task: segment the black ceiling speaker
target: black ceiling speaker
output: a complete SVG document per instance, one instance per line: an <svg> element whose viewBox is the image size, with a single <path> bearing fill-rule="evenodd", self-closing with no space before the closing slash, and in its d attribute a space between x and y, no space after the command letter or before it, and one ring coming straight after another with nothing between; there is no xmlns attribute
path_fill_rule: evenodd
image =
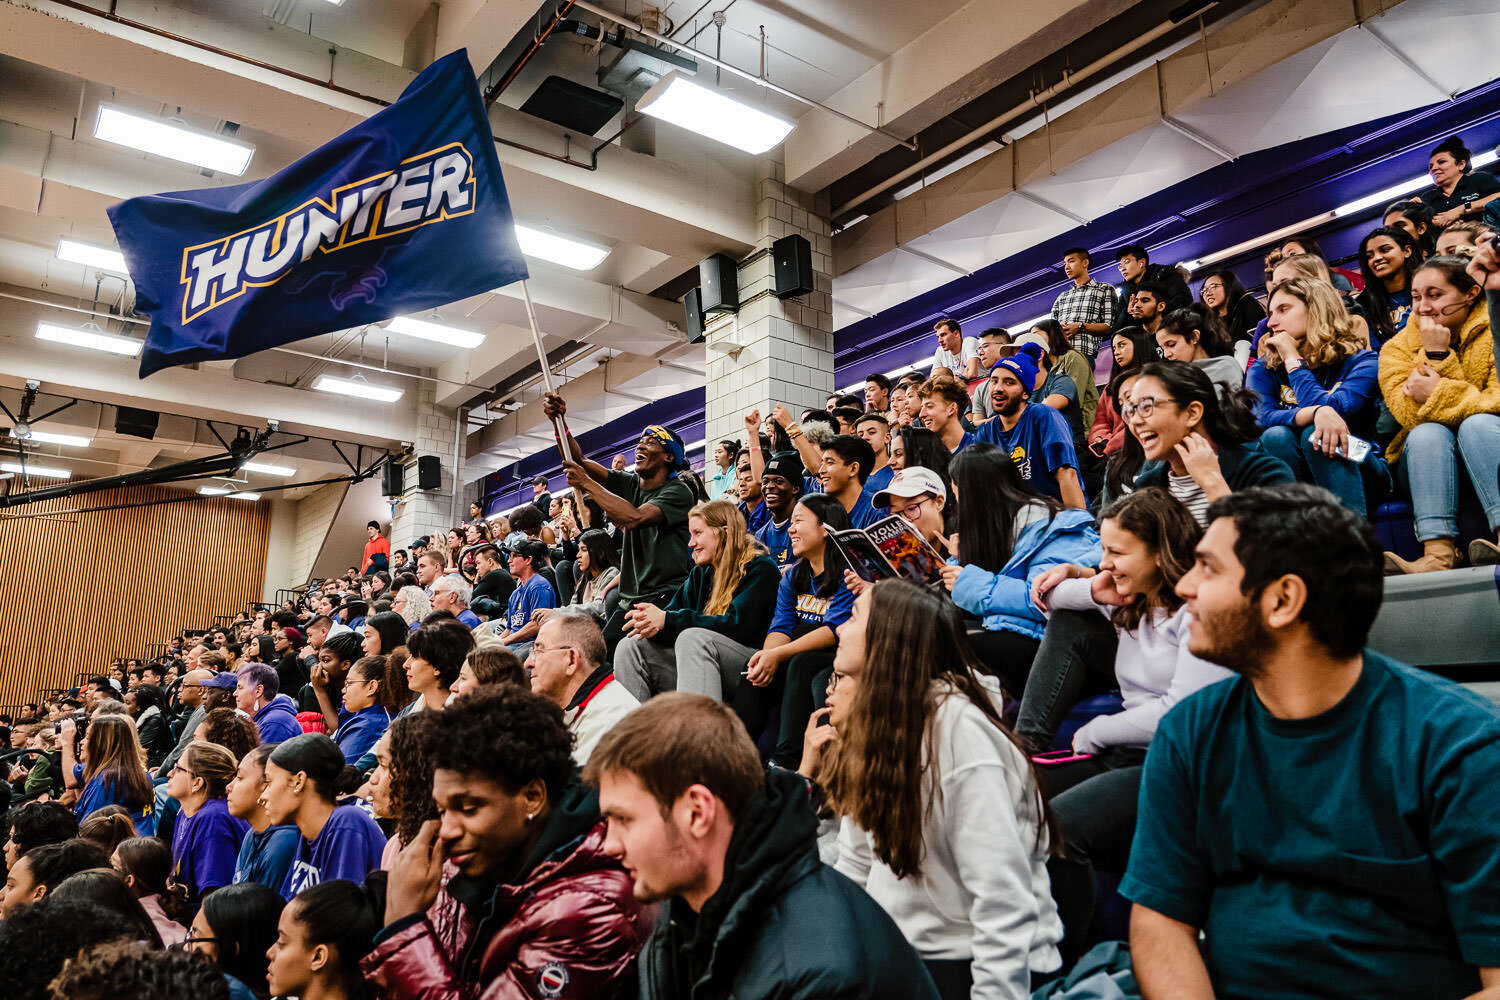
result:
<svg viewBox="0 0 1500 1000"><path fill-rule="evenodd" d="M774 291L778 298L783 299L811 293L814 289L814 283L811 254L811 244L807 238L796 233L774 241L772 248L774 271Z"/></svg>
<svg viewBox="0 0 1500 1000"><path fill-rule="evenodd" d="M705 325L702 304L701 289L696 286L689 290L684 299L685 327L689 336L689 342L694 344L703 342L705 338Z"/></svg>
<svg viewBox="0 0 1500 1000"><path fill-rule="evenodd" d="M438 456L430 455L425 455L418 458L418 488L422 490L431 490L441 488L441 460Z"/></svg>
<svg viewBox="0 0 1500 1000"><path fill-rule="evenodd" d="M737 262L725 254L716 254L700 262L699 271L702 309L705 314L720 312L738 312L739 300L737 278Z"/></svg>
<svg viewBox="0 0 1500 1000"><path fill-rule="evenodd" d="M115 432L119 434L141 437L149 440L153 438L158 428L160 414L152 411L120 406L116 408Z"/></svg>
<svg viewBox="0 0 1500 1000"><path fill-rule="evenodd" d="M521 111L553 123L567 130L593 136L622 109L625 102L620 98L553 74L546 78L521 107Z"/></svg>
<svg viewBox="0 0 1500 1000"><path fill-rule="evenodd" d="M383 468L383 496L390 497L401 497L405 494L404 475L404 468L395 458L386 462Z"/></svg>

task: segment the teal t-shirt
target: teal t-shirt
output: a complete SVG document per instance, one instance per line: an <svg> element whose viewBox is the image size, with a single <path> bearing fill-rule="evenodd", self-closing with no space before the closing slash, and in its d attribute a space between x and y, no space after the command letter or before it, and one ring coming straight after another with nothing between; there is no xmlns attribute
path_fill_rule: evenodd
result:
<svg viewBox="0 0 1500 1000"><path fill-rule="evenodd" d="M1366 650L1361 678L1337 706L1311 719L1287 720L1271 716L1244 678L1211 686L1185 699L1162 719L1146 762L1130 866L1119 891L1133 902L1205 931L1203 954L1218 997L1226 1000L1339 996L1459 998L1479 989L1478 967L1500 966L1500 796L1494 793L1500 769L1500 710L1466 689Z"/></svg>

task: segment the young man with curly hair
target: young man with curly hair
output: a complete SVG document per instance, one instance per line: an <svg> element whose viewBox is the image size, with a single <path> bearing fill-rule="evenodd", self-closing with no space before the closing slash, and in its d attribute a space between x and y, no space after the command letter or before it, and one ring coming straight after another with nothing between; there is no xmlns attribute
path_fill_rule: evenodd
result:
<svg viewBox="0 0 1500 1000"><path fill-rule="evenodd" d="M541 696L509 685L483 689L419 717L424 755L433 767L432 795L439 818L425 822L391 867L383 928L361 966L367 979L385 996L504 995L508 997L603 999L636 995L636 956L651 930L647 910L633 897L631 876L604 851L605 830L593 790L577 782L563 710Z"/></svg>

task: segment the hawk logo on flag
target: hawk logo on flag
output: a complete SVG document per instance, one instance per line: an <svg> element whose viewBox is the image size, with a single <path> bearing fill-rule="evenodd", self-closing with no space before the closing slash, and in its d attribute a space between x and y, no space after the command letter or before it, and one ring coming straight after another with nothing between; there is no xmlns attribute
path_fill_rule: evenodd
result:
<svg viewBox="0 0 1500 1000"><path fill-rule="evenodd" d="M440 58L420 74L394 103L270 177L258 182L133 198L108 210L137 292L136 309L152 319L141 361L141 378L166 367L203 360L232 359L309 337L431 309L527 278L487 116L465 51Z"/></svg>

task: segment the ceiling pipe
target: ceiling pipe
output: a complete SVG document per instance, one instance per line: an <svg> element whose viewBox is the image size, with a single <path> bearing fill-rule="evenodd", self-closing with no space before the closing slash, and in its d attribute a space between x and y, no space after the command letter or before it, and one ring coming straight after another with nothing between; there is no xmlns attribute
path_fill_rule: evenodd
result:
<svg viewBox="0 0 1500 1000"><path fill-rule="evenodd" d="M531 44L517 59L499 81L484 94L484 105L487 109L497 100L500 95L515 79L533 55L539 50L553 30L563 23L564 17L574 5L575 0L567 0L555 11L552 19L540 33L534 34Z"/></svg>
<svg viewBox="0 0 1500 1000"><path fill-rule="evenodd" d="M762 76L750 72L651 30L634 21L584 0L574 0L570 5L595 14L653 41L690 54L695 58L804 105L820 109L862 129L885 138L914 152L920 152L916 141L903 139L878 126L874 126L820 102L774 84Z"/></svg>
<svg viewBox="0 0 1500 1000"><path fill-rule="evenodd" d="M1048 101L1074 88L1077 82L1088 78L1153 43L1179 27L1178 23L1167 21L1144 33L1074 73L1068 73L1063 79L1043 90L1034 93L1025 101L912 164L833 209L831 217L836 218L957 153L961 152L983 140L1021 115L1041 108Z"/></svg>

